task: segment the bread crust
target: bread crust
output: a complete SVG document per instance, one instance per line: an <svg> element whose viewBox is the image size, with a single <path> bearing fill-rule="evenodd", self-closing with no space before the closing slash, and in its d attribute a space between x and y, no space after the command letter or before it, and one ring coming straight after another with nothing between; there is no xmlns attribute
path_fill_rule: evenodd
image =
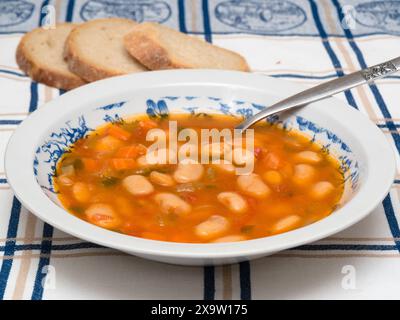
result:
<svg viewBox="0 0 400 320"><path fill-rule="evenodd" d="M152 23L145 23L151 27L146 30L140 30L141 26L140 25L124 37L124 45L128 52L136 59L148 68L152 70L171 69L190 69L195 67L182 61L178 61L156 39L159 37L158 30L155 30ZM245 59L241 55L226 49L214 45L214 48L222 52L226 52L230 54L234 54L239 57L240 63L237 67L237 70L248 72L250 69ZM193 41L201 41L200 39L192 38ZM161 29L159 33L163 33Z"/></svg>
<svg viewBox="0 0 400 320"><path fill-rule="evenodd" d="M77 74L88 82L91 82L114 76L122 75L121 73L113 72L112 70L108 70L104 68L96 66L90 61L84 59L80 57L75 48L73 43L67 42L65 48L65 52L64 56L67 62L69 70L74 73Z"/></svg>
<svg viewBox="0 0 400 320"><path fill-rule="evenodd" d="M124 45L128 52L135 58L148 68L152 70L174 69L189 68L191 67L182 63L175 62L165 49L157 44L152 38L138 33L134 35L130 34L124 37Z"/></svg>
<svg viewBox="0 0 400 320"><path fill-rule="evenodd" d="M37 28L28 33L24 35L19 44L16 51L16 61L20 69L28 75L32 79L37 82L43 83L49 86L59 88L59 89L70 90L85 84L86 82L82 79L76 75L55 70L50 67L44 66L37 61L30 53L26 48L26 42L29 37L35 32L39 32L39 28Z"/></svg>
<svg viewBox="0 0 400 320"><path fill-rule="evenodd" d="M87 81L91 82L99 80L110 77L122 75L127 73L122 72L109 68L104 67L104 65L97 65L93 62L81 56L79 52L79 46L76 42L76 38L85 26L90 23L97 23L101 24L104 20L108 22L111 20L118 21L129 21L133 27L136 23L132 20L121 18L106 18L102 19L98 19L87 22L79 27L75 28L70 34L65 44L64 53L64 57L68 63L68 67L71 71Z"/></svg>

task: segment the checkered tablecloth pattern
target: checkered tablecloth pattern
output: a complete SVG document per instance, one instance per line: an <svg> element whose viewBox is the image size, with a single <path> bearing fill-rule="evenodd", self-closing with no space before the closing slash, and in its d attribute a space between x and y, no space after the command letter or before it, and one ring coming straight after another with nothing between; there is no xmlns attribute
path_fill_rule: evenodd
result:
<svg viewBox="0 0 400 320"><path fill-rule="evenodd" d="M246 57L253 71L309 85L313 85L383 61L400 55L400 1L374 0L131 0L0 0L0 265L0 298L9 299L250 299L306 299L321 298L344 299L367 298L400 298L400 214L399 195L400 177L396 178L388 196L368 217L353 227L324 240L254 261L219 267L179 267L147 261L76 239L42 222L20 205L7 183L3 167L3 155L8 139L21 121L37 108L63 93L58 90L33 82L18 69L14 56L16 47L23 33L44 23L48 12L54 10L56 20L78 22L108 16L120 16L142 21L156 21L240 53ZM354 108L367 115L384 133L398 155L400 150L400 107L400 76L396 75L379 81L375 84L354 89L338 96Z"/></svg>

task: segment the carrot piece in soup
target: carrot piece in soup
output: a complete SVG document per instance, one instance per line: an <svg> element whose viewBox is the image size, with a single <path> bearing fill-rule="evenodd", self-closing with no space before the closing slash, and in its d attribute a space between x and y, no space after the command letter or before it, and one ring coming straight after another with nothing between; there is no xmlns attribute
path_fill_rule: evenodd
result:
<svg viewBox="0 0 400 320"><path fill-rule="evenodd" d="M111 159L111 163L114 169L117 170L125 170L134 169L136 166L136 161L133 159L113 158L115 159Z"/></svg>
<svg viewBox="0 0 400 320"><path fill-rule="evenodd" d="M133 145L129 146L126 146L122 147L116 152L115 156L119 158L136 158L140 155L142 155L146 153L146 147L142 145Z"/></svg>
<svg viewBox="0 0 400 320"><path fill-rule="evenodd" d="M131 137L131 133L123 129L116 125L112 125L108 130L108 134L114 137L123 141L127 141Z"/></svg>
<svg viewBox="0 0 400 320"><path fill-rule="evenodd" d="M84 169L90 172L95 172L99 170L100 170L101 166L101 162L98 160L93 159L89 158L82 158L82 161L84 165Z"/></svg>

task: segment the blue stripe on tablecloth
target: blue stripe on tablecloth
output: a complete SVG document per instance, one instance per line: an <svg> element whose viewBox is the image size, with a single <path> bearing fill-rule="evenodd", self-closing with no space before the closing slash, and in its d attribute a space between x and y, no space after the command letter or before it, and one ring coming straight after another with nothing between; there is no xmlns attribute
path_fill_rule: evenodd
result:
<svg viewBox="0 0 400 320"><path fill-rule="evenodd" d="M75 0L68 0L67 10L66 15L65 21L68 22L72 22L74 9L75 4Z"/></svg>
<svg viewBox="0 0 400 320"><path fill-rule="evenodd" d="M204 269L204 300L214 300L215 298L215 267L213 266L205 266Z"/></svg>
<svg viewBox="0 0 400 320"><path fill-rule="evenodd" d="M184 33L187 33L186 23L185 14L185 0L178 0L178 12L179 26L179 30Z"/></svg>
<svg viewBox="0 0 400 320"><path fill-rule="evenodd" d="M79 242L81 243L70 244L52 245L51 249L54 250L59 251L66 250L85 249L89 249L105 248L103 246L88 242Z"/></svg>
<svg viewBox="0 0 400 320"><path fill-rule="evenodd" d="M380 128L386 128L389 126L386 124L378 124L376 125ZM399 128L400 126L400 124L395 124L394 122L394 126L397 128ZM382 121L384 121L383 118Z"/></svg>
<svg viewBox="0 0 400 320"><path fill-rule="evenodd" d="M29 107L29 112L33 112L37 107L38 101L38 85L37 83L32 81L30 87L30 91L31 97Z"/></svg>
<svg viewBox="0 0 400 320"><path fill-rule="evenodd" d="M202 0L203 21L204 31L204 36L206 41L212 43L212 35L210 19L209 10L209 5L208 0Z"/></svg>
<svg viewBox="0 0 400 320"><path fill-rule="evenodd" d="M20 77L28 78L28 76L22 73L17 72L3 69L0 69L0 73L2 73L14 75Z"/></svg>
<svg viewBox="0 0 400 320"><path fill-rule="evenodd" d="M20 31L0 31L0 35L19 34L23 34L27 32L28 31L22 30L18 30Z"/></svg>
<svg viewBox="0 0 400 320"><path fill-rule="evenodd" d="M322 43L331 60L334 67L335 67L337 76L339 77L344 75L341 64L337 56L331 46L329 42L328 36L322 24L319 14L318 8L314 0L309 0L310 5L315 24L319 32L322 39ZM349 104L353 107L358 109L354 98L350 90L346 90L344 93Z"/></svg>
<svg viewBox="0 0 400 320"><path fill-rule="evenodd" d="M242 300L251 300L251 278L250 273L251 275L250 268L250 262L248 261L244 261L239 264L240 282L240 296Z"/></svg>
<svg viewBox="0 0 400 320"><path fill-rule="evenodd" d="M44 289L43 285L46 274L44 271L44 267L49 265L50 261L50 256L52 247L52 243L51 239L53 235L53 227L46 223L44 223L43 234L42 233L43 239L41 243L41 248L40 257L35 279L33 290L31 298L33 300L41 300L43 295L43 291Z"/></svg>
<svg viewBox="0 0 400 320"><path fill-rule="evenodd" d="M51 244L51 250L58 251L78 250L85 249L105 249L105 247L93 243L87 242L77 242L79 243L65 244ZM30 250L28 251L37 250L42 250L42 244L16 244L15 247L15 251L21 251ZM6 247L7 246L0 246L0 251L4 251Z"/></svg>
<svg viewBox="0 0 400 320"><path fill-rule="evenodd" d="M296 248L288 249L291 251L295 250L314 251L326 251L330 250L351 251L386 251L397 250L397 247L394 245L389 245L369 244L312 244L308 245L304 245Z"/></svg>
<svg viewBox="0 0 400 320"><path fill-rule="evenodd" d="M385 199L383 203L386 216L394 239L400 235L398 222L394 213L389 194ZM367 68L366 62L362 53L355 41L352 33L350 29L343 28L343 30L350 46L354 52L361 67L362 68ZM386 104L379 90L375 84L371 83L369 86L380 109L383 116L387 119L392 118L391 114L388 109ZM385 120L388 129L391 130L390 132L395 144L398 152L400 152L400 137L392 120ZM336 9L339 21L342 21L344 17L338 0L332 0L333 5ZM396 241L396 245L397 245L400 253L400 248L398 240Z"/></svg>
<svg viewBox="0 0 400 320"><path fill-rule="evenodd" d="M383 205L385 213L389 226L391 232L394 238L396 239L395 242L397 250L400 252L400 231L398 223L395 214L390 195L389 193L384 200Z"/></svg>
<svg viewBox="0 0 400 320"><path fill-rule="evenodd" d="M13 258L15 251L15 245L16 243L15 238L17 237L18 227L21 208L21 204L14 195L11 211L8 228L7 235L7 239L13 239L15 240L7 240L4 249L4 256ZM0 301L5 297L4 296L13 261L12 259L3 260L0 271Z"/></svg>
<svg viewBox="0 0 400 320"><path fill-rule="evenodd" d="M42 21L43 19L46 15L45 11L43 11L43 8L49 4L49 0L46 0L42 1L42 4L39 12L40 12L38 24L40 26L42 26Z"/></svg>
<svg viewBox="0 0 400 320"><path fill-rule="evenodd" d="M0 125L16 125L21 123L23 121L21 120L5 119L0 119Z"/></svg>

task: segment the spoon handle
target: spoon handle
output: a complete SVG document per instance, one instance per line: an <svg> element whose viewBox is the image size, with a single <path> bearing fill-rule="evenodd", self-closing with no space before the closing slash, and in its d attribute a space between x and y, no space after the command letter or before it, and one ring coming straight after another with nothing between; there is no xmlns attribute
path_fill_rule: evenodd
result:
<svg viewBox="0 0 400 320"><path fill-rule="evenodd" d="M400 70L400 57L379 64L350 74L321 84L296 94L283 100L250 117L235 128L244 131L256 122L274 114L280 112L296 107L299 107L323 99L338 93L369 82L396 72Z"/></svg>

